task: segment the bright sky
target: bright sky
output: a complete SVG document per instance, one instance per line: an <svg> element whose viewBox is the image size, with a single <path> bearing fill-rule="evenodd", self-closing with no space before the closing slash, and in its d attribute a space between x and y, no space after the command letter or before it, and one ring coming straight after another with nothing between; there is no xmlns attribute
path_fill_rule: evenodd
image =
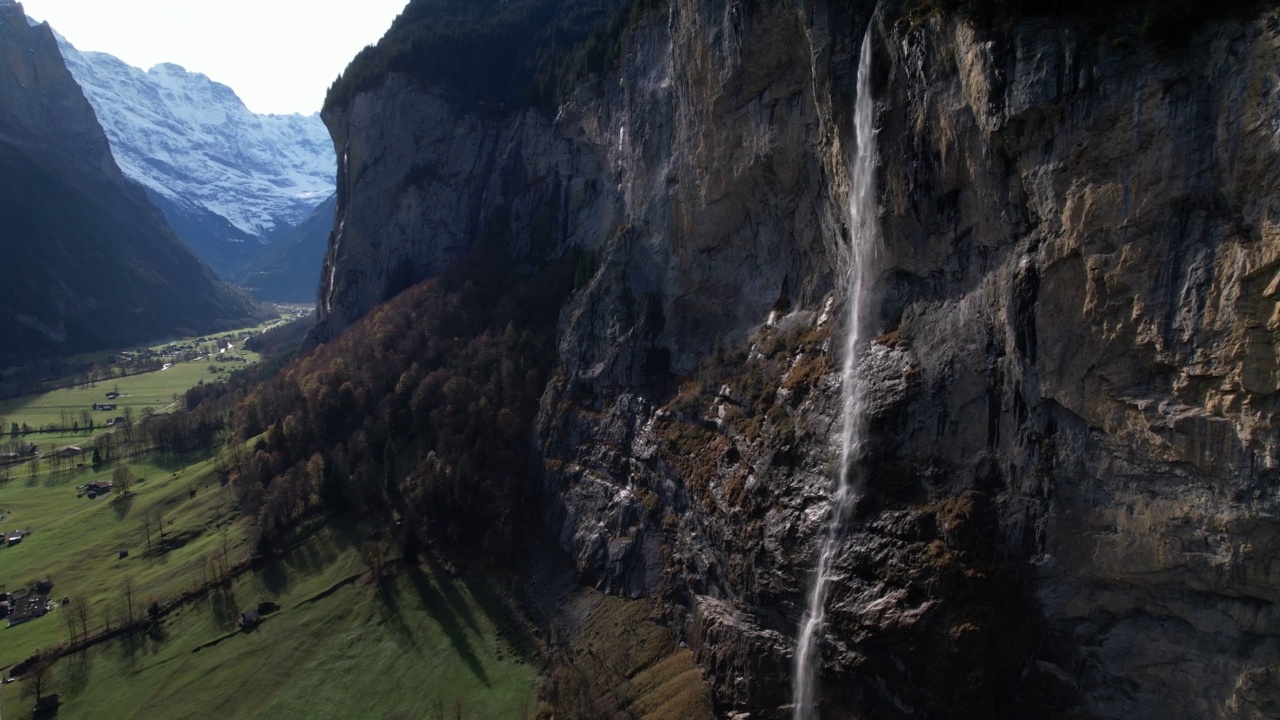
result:
<svg viewBox="0 0 1280 720"><path fill-rule="evenodd" d="M360 49L379 40L408 0L130 0L20 0L28 16L48 23L81 51L103 51L145 70L161 62L172 62L231 87L252 111L262 113L318 112L328 87Z"/></svg>

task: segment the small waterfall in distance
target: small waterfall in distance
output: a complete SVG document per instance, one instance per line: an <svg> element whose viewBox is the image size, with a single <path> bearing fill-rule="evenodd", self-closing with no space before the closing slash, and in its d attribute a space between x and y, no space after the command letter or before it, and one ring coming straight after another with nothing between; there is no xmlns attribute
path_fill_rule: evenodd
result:
<svg viewBox="0 0 1280 720"><path fill-rule="evenodd" d="M865 435L865 387L856 376L865 344L877 262L878 232L874 179L875 163L874 106L870 91L871 26L864 35L858 69L854 119L856 144L851 162L849 206L851 237L847 259L848 283L847 310L848 324L843 351L839 470L827 527L821 542L806 608L800 627L793 672L793 720L818 720L817 682L821 665L821 642L824 626L825 601L833 575L835 557L845 533L846 522L864 490L864 480L860 463Z"/></svg>

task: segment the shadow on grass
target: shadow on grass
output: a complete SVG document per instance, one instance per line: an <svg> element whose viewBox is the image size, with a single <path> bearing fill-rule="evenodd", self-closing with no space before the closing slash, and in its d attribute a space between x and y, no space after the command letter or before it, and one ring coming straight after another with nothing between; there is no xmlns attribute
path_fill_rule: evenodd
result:
<svg viewBox="0 0 1280 720"><path fill-rule="evenodd" d="M88 474L88 468L84 467L79 468L61 469L57 471L48 471L42 474L43 482L41 483L43 487L50 488L79 484L75 482L82 479Z"/></svg>
<svg viewBox="0 0 1280 720"><path fill-rule="evenodd" d="M136 499L136 493L131 492L127 492L122 495L120 495L111 501L112 507L119 521L127 517Z"/></svg>
<svg viewBox="0 0 1280 720"><path fill-rule="evenodd" d="M208 593L209 610L215 627L228 631L238 627L240 612L234 592L228 588L221 588Z"/></svg>
<svg viewBox="0 0 1280 720"><path fill-rule="evenodd" d="M516 652L522 655L529 656L536 654L539 642L531 633L527 625L519 620L520 612L514 606L514 601L493 581L483 576L477 577L469 575L464 581L468 591L485 616L494 624L498 637L503 640Z"/></svg>
<svg viewBox="0 0 1280 720"><path fill-rule="evenodd" d="M438 583L439 591L444 599L448 604L450 611L460 618L472 631L479 633L480 629L477 619L472 611L471 604L459 591L456 583L447 579ZM432 558L428 556L433 576L437 578L449 578L450 574ZM415 566L415 570L422 574L421 569Z"/></svg>
<svg viewBox="0 0 1280 720"><path fill-rule="evenodd" d="M67 694L76 695L83 693L89 683L90 669L90 653L85 651L74 652L70 657L64 658L65 662L60 664L63 674L61 685Z"/></svg>
<svg viewBox="0 0 1280 720"><path fill-rule="evenodd" d="M293 583L294 576L305 577L324 572L333 564L345 548L341 546L350 540L344 534L323 532L324 526L318 525L295 534L282 553L264 558L260 567L254 571L254 577L264 591L277 597L283 595Z"/></svg>
<svg viewBox="0 0 1280 720"><path fill-rule="evenodd" d="M190 466L214 457L215 453L212 449L203 449L198 451L187 453L156 453L152 454L153 462L157 468L170 472L177 472L185 469Z"/></svg>
<svg viewBox="0 0 1280 720"><path fill-rule="evenodd" d="M402 650L410 651L421 657L422 652L411 627L406 623L400 603L399 592L393 582L387 581L378 586L378 598L382 603L380 615L383 622L393 635L393 639Z"/></svg>
<svg viewBox="0 0 1280 720"><path fill-rule="evenodd" d="M265 562L263 568L256 574L267 592L277 596L282 595L289 585L289 572L284 562L274 558Z"/></svg>
<svg viewBox="0 0 1280 720"><path fill-rule="evenodd" d="M491 683L467 635L466 627L478 628L478 623L467 604L450 581L446 579L438 584L439 589L418 565L409 564L406 574L426 610L442 629L457 653L475 676L487 687L491 687Z"/></svg>

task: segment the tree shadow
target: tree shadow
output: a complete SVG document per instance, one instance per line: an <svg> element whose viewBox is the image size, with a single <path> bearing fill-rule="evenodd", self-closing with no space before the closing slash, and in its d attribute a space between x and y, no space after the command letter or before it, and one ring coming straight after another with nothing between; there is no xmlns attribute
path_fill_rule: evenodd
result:
<svg viewBox="0 0 1280 720"><path fill-rule="evenodd" d="M138 633L130 631L122 634L117 642L117 646L120 651L121 659L121 664L125 671L131 674L137 670L138 656L141 650L141 640Z"/></svg>
<svg viewBox="0 0 1280 720"><path fill-rule="evenodd" d="M210 449L204 449L187 453L156 453L152 454L152 460L156 467L162 470L173 472L180 471L194 464L214 457L215 452Z"/></svg>
<svg viewBox="0 0 1280 720"><path fill-rule="evenodd" d="M42 474L43 482L41 483L43 487L50 488L69 485L81 475L76 468L67 469L63 468L55 472L49 470Z"/></svg>
<svg viewBox="0 0 1280 720"><path fill-rule="evenodd" d="M257 578L268 593L279 596L289 587L289 573L285 563L279 559L273 558L266 561L261 570L256 573Z"/></svg>
<svg viewBox="0 0 1280 720"><path fill-rule="evenodd" d="M478 624L469 609L448 580L439 583L440 589L432 582L430 577L416 564L410 564L406 573L423 606L444 632L457 653L475 676L487 687L491 687L490 681L467 635L466 626L477 628Z"/></svg>
<svg viewBox="0 0 1280 720"><path fill-rule="evenodd" d="M416 640L412 629L405 620L396 588L390 581L378 584L377 596L381 603L382 610L379 614L383 622L394 634L394 639L399 647L413 652L420 657L423 653Z"/></svg>
<svg viewBox="0 0 1280 720"><path fill-rule="evenodd" d="M468 591L488 620L493 623L498 636L519 652L528 655L535 654L540 643L531 632L529 626L520 620L520 612L511 598L491 580L483 576L477 577L468 576L464 581Z"/></svg>
<svg viewBox="0 0 1280 720"><path fill-rule="evenodd" d="M114 498L111 502L114 511L118 520L122 520L127 517L136 499L136 493L127 492Z"/></svg>
<svg viewBox="0 0 1280 720"><path fill-rule="evenodd" d="M64 682L62 686L67 694L77 695L83 693L89 683L90 668L89 651L81 650L65 658Z"/></svg>
<svg viewBox="0 0 1280 720"><path fill-rule="evenodd" d="M479 633L481 630L477 619L472 611L470 603L462 595L458 590L457 583L447 579L438 583L439 592L448 605L451 612L457 616L474 632ZM428 554L428 562L431 567L433 576L437 578L449 578L450 574ZM425 577L420 568L415 566L416 570Z"/></svg>
<svg viewBox="0 0 1280 720"><path fill-rule="evenodd" d="M227 631L236 629L239 625L240 612L234 592L229 588L224 587L213 590L207 595L211 617L216 627L222 630Z"/></svg>

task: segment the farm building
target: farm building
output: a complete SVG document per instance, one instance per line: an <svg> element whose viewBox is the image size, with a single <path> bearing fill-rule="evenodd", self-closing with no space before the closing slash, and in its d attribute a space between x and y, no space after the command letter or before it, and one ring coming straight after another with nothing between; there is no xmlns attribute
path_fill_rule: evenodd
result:
<svg viewBox="0 0 1280 720"><path fill-rule="evenodd" d="M7 540L7 545L12 546L20 543L24 537L24 533L20 531L15 531L8 535Z"/></svg>
<svg viewBox="0 0 1280 720"><path fill-rule="evenodd" d="M108 494L114 489L114 483L107 481L98 481L89 483L84 486L84 492L91 498Z"/></svg>
<svg viewBox="0 0 1280 720"><path fill-rule="evenodd" d="M6 624L10 627L44 616L48 611L48 604L45 598L37 596L30 596L17 599L14 603L11 613Z"/></svg>

